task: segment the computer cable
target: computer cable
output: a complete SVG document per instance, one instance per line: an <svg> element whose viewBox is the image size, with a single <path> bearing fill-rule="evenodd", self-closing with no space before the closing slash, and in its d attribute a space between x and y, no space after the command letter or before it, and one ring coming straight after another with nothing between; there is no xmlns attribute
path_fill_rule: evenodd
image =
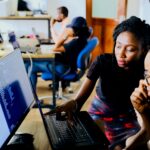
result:
<svg viewBox="0 0 150 150"><path fill-rule="evenodd" d="M28 55L30 61L30 65L27 75L28 73L28 77L30 77L32 69L33 69L33 61L30 53L28 52L25 53Z"/></svg>

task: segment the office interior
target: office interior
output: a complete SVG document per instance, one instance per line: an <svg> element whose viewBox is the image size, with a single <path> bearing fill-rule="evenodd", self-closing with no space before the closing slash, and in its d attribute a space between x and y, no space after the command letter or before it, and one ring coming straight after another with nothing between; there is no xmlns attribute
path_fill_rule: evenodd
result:
<svg viewBox="0 0 150 150"><path fill-rule="evenodd" d="M50 19L56 15L56 9L61 6L66 6L69 11L69 18L72 20L74 17L79 16L86 18L89 27L92 27L93 31L93 36L97 37L99 41L98 45L95 47L91 54L90 63L99 55L105 53L112 53L113 45L113 41L112 36L113 30L117 24L131 16L136 16L142 19L146 20L146 22L150 24L150 16L149 18L150 10L150 0L73 0L69 1L61 0L41 0L45 2L42 6L40 0L38 0L29 0L33 2L37 9L37 11L18 11L18 0L0 0L0 33L3 40L0 44L0 57L4 56L5 52L13 52L13 48L8 38L8 34L11 32L15 32L16 36L24 45L28 45L35 46L36 42L33 37L36 33L41 39L51 39L50 26ZM18 130L20 132L30 133L34 135L34 145L36 150L51 150L51 147L45 132L43 124L38 109L34 109L30 108L33 109L28 114L20 126ZM52 92L53 91L49 92L49 82L45 81L39 79L42 84L46 83L47 89L49 96L52 96ZM40 45L41 51L45 52L51 45L46 44ZM84 110L87 110L89 102L84 108ZM48 108L43 111L48 112ZM38 93L41 91L37 89ZM48 53L44 54L48 56ZM80 82L76 84L81 84ZM40 73L39 76L40 79Z"/></svg>

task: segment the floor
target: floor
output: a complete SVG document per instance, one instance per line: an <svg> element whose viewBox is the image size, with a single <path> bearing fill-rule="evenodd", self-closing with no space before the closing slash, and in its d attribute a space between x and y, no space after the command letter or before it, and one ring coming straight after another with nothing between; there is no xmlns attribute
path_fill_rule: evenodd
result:
<svg viewBox="0 0 150 150"><path fill-rule="evenodd" d="M41 100L41 98L43 99L42 97L49 96L50 96L50 97L46 99L44 98L44 103L52 103L52 90L50 90L49 85L52 82L50 81L45 81L40 78L40 77L38 78L37 91L38 96ZM74 82L71 83L71 87L73 91L73 93L71 94L67 91L69 90L65 90L63 93L63 95L67 97L68 100L73 99L76 93L77 93L85 78L85 76L83 76L80 81ZM90 96L87 100L82 108L82 110L86 110L88 109L91 102L93 95L94 97L95 91L94 89L92 93ZM56 105L61 105L61 104L66 102L66 100L61 99L57 99L56 101Z"/></svg>

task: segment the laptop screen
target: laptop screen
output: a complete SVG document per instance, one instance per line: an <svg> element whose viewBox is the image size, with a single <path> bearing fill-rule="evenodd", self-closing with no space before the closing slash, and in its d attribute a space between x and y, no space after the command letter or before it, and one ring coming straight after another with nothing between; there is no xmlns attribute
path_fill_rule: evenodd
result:
<svg viewBox="0 0 150 150"><path fill-rule="evenodd" d="M23 120L30 108L32 103L34 100L34 98L30 84L25 68L20 51L16 50L17 51L14 51L8 55L2 58L0 58L0 71L1 69L0 78L0 149L5 147L10 138L11 138Z"/></svg>

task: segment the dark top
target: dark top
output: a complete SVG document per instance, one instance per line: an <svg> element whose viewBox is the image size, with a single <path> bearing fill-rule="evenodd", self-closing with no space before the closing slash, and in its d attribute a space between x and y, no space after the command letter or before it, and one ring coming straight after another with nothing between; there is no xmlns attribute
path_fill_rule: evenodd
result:
<svg viewBox="0 0 150 150"><path fill-rule="evenodd" d="M130 101L130 95L139 84L139 80L144 77L143 76L144 68L143 62L142 64L137 64L133 66L130 72L123 69L119 67L118 66L114 57L110 54L104 54L102 55L97 57L90 67L87 76L90 80L97 80L99 77L99 81L96 90L97 96L112 110L110 110L112 115L115 114L113 115L120 113L126 113L133 109L132 105Z"/></svg>
<svg viewBox="0 0 150 150"><path fill-rule="evenodd" d="M76 38L78 39L73 39L73 40L66 44L64 44L65 52L64 52L61 54L56 55L56 61L70 66L72 70L76 70L77 66L76 67L77 59L77 58L82 49L84 48L87 43L87 39L85 38Z"/></svg>

